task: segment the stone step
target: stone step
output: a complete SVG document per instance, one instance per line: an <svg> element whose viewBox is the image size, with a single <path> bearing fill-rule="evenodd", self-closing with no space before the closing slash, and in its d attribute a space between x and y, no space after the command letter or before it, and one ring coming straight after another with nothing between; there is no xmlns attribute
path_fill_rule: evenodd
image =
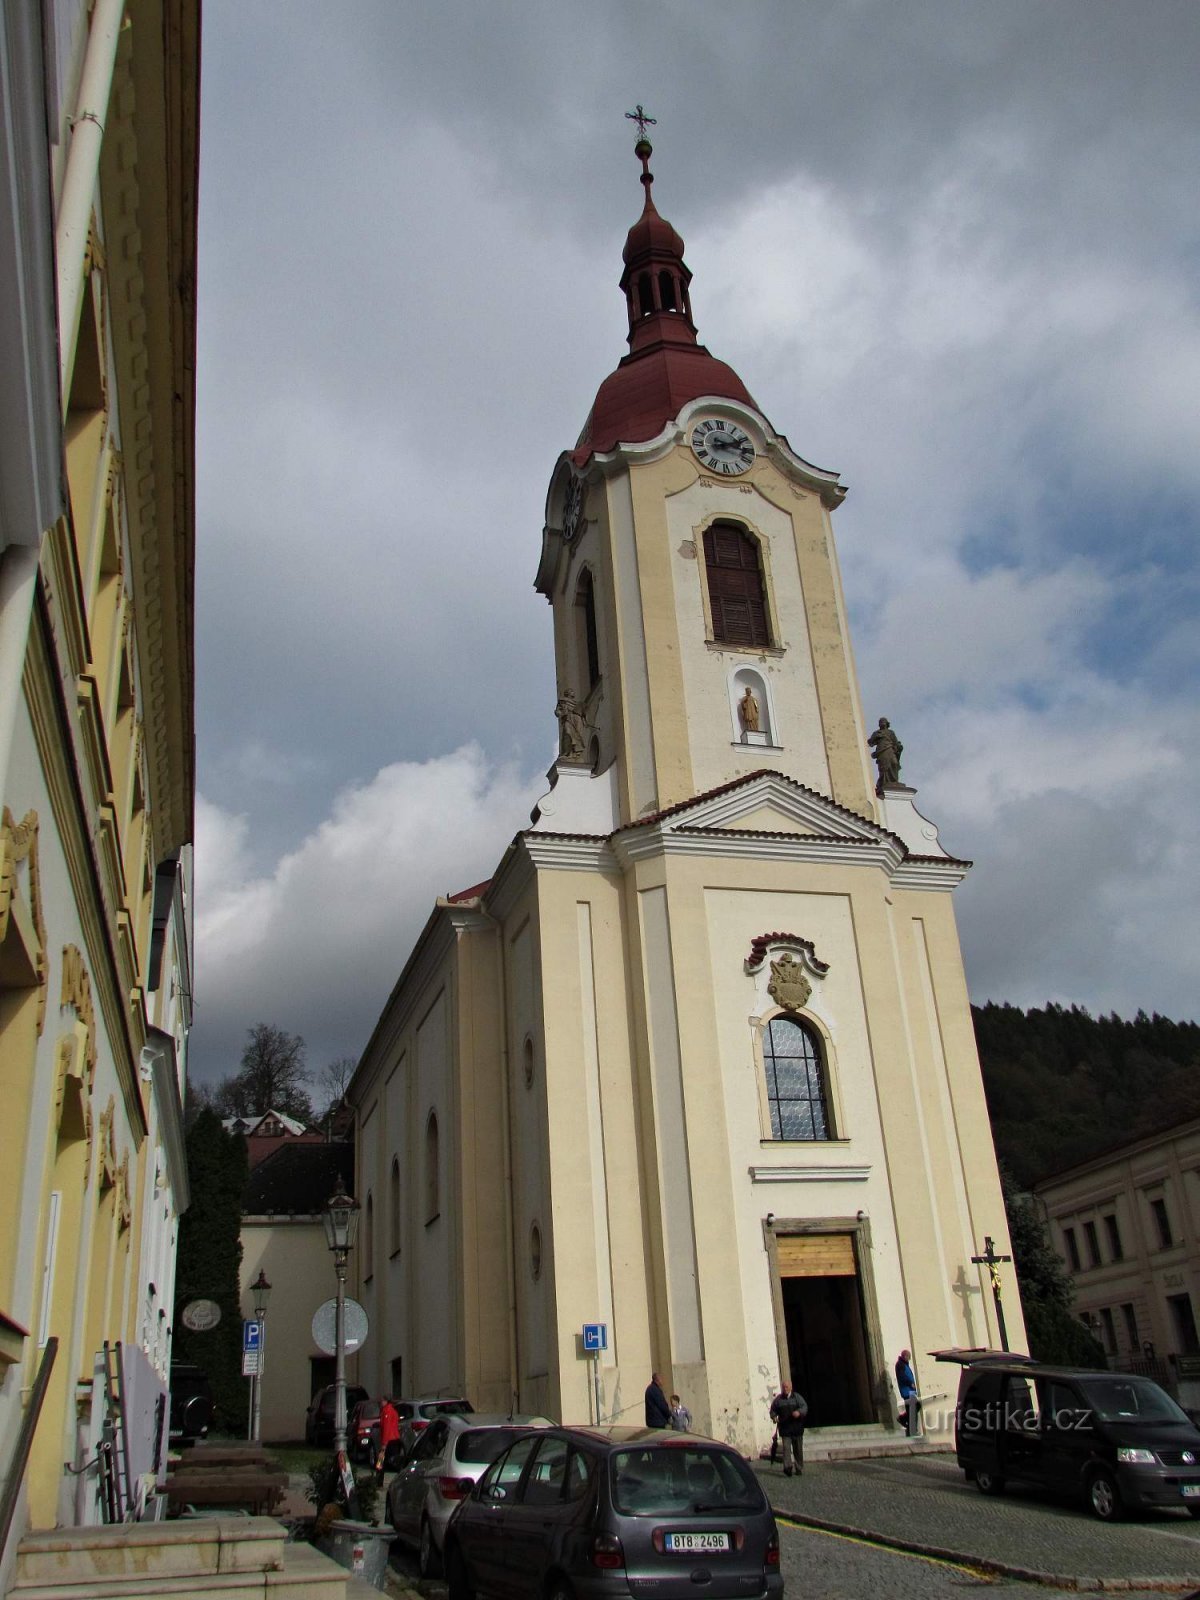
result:
<svg viewBox="0 0 1200 1600"><path fill-rule="evenodd" d="M15 1581L10 1594L19 1595L32 1586L118 1579L126 1575L137 1578L259 1573L282 1568L286 1533L279 1523L269 1517L217 1516L172 1521L65 1528L25 1535L18 1548Z"/></svg>
<svg viewBox="0 0 1200 1600"><path fill-rule="evenodd" d="M9 1591L10 1600L159 1600L205 1600L213 1596L231 1600L365 1600L376 1591L360 1583L339 1566L307 1544L287 1544L281 1567L238 1571L132 1575L87 1579L74 1582L54 1581L16 1586Z"/></svg>
<svg viewBox="0 0 1200 1600"><path fill-rule="evenodd" d="M911 1437L902 1432L877 1425L861 1425L808 1430L805 1435L804 1452L806 1461L829 1461L859 1459L885 1455L899 1456L925 1453L946 1447L923 1436Z"/></svg>

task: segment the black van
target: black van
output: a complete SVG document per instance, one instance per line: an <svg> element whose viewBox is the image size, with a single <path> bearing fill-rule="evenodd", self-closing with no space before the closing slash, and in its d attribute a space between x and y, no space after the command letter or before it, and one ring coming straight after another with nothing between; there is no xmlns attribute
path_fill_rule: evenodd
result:
<svg viewBox="0 0 1200 1600"><path fill-rule="evenodd" d="M1103 1521L1116 1520L1127 1509L1143 1507L1183 1507L1200 1518L1200 1432L1174 1400L1153 1380L1121 1373L1042 1365L1026 1357L983 1352L938 1352L938 1359L964 1359L956 1411L956 1447L958 1463L984 1494L1000 1494L1009 1480L1083 1495L1091 1511Z"/></svg>

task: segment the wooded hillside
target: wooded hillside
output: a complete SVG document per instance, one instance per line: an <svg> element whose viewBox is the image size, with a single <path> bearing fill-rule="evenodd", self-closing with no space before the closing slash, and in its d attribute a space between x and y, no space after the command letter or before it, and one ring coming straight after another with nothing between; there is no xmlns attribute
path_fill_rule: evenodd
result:
<svg viewBox="0 0 1200 1600"><path fill-rule="evenodd" d="M1129 1022L1114 1015L1094 1019L1084 1008L1053 1005L1026 1012L1011 1005L990 1003L972 1009L997 1155L1020 1186L1115 1145L1200 1114L1200 1024L1139 1013Z"/></svg>

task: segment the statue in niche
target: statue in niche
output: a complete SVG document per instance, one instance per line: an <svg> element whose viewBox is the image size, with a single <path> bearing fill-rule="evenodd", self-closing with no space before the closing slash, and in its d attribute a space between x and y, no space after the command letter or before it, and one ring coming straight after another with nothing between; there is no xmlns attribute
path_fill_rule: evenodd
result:
<svg viewBox="0 0 1200 1600"><path fill-rule="evenodd" d="M743 695L738 703L738 715L744 733L755 733L759 731L760 725L760 712L758 700L755 696L751 687L747 684Z"/></svg>
<svg viewBox="0 0 1200 1600"><path fill-rule="evenodd" d="M563 688L554 712L560 724L560 760L568 763L590 764L587 749L588 728L573 692L568 688Z"/></svg>
<svg viewBox="0 0 1200 1600"><path fill-rule="evenodd" d="M868 742L878 769L876 795L882 795L886 788L899 786L900 759L903 747L886 717L880 717L877 730L870 735Z"/></svg>

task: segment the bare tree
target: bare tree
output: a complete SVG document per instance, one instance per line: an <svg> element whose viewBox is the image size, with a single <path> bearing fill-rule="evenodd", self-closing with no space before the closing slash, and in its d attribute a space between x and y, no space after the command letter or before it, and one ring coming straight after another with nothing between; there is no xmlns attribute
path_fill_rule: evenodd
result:
<svg viewBox="0 0 1200 1600"><path fill-rule="evenodd" d="M316 1077L317 1103L323 1106L319 1121L324 1126L341 1111L349 1083L357 1068L357 1058L350 1056L342 1056L328 1063L320 1069Z"/></svg>
<svg viewBox="0 0 1200 1600"><path fill-rule="evenodd" d="M302 1036L289 1034L277 1027L261 1022L248 1029L249 1039L243 1051L239 1071L221 1082L214 1095L214 1106L222 1115L252 1117L274 1110L307 1123L313 1121L313 1109L308 1093L309 1077L305 1057L305 1044Z"/></svg>

